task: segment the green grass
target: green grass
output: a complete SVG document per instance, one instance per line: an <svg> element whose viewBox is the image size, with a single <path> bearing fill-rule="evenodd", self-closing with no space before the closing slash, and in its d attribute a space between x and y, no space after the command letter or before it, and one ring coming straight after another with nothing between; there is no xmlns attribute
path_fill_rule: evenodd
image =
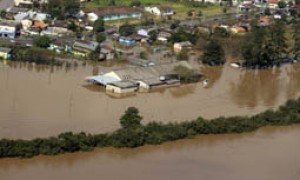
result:
<svg viewBox="0 0 300 180"><path fill-rule="evenodd" d="M161 5L167 5L173 7L176 12L179 16L186 16L186 13L190 10L197 12L201 10L204 16L209 16L222 13L222 8L219 6L212 6L195 8L189 7L183 3L181 2L172 2L165 0L139 0L142 2L142 6ZM108 6L109 4L109 0L94 0L94 1L86 3L86 7L91 7ZM118 5L130 5L130 4L132 0L115 0L117 6Z"/></svg>

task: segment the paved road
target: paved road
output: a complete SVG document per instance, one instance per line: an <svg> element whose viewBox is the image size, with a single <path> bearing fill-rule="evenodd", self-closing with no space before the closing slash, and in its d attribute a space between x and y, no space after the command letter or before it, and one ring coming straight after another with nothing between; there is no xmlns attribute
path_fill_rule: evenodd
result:
<svg viewBox="0 0 300 180"><path fill-rule="evenodd" d="M0 0L0 10L4 10L8 8L9 7L13 6L14 4L14 0Z"/></svg>

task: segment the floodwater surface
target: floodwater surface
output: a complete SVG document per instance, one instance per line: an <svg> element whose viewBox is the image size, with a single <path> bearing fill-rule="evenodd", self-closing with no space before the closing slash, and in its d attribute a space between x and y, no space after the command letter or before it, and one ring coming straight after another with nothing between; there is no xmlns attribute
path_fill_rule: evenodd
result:
<svg viewBox="0 0 300 180"><path fill-rule="evenodd" d="M53 157L38 156L32 159L4 159L0 160L0 174L1 180L38 179L49 180L58 179L62 179L83 180L81 179L96 180L102 179L109 180L154 180L234 180L300 180L300 143L299 139L300 133L300 126L290 126L288 127L270 127L264 128L252 133L221 135L207 135L199 136L194 139L176 141L157 146L146 146L134 149L113 149L111 148L99 149L93 152L68 154L60 155Z"/></svg>
<svg viewBox="0 0 300 180"><path fill-rule="evenodd" d="M119 118L129 106L136 106L144 118L143 123L151 121L171 122L191 120L201 116L208 118L212 118L220 116L245 115L251 115L272 108L276 108L288 99L299 97L300 83L300 65L287 65L279 69L262 70L258 71L235 69L228 66L213 68L202 68L203 72L209 80L209 84L206 88L200 83L186 85L155 91L151 93L141 93L125 98L119 99L108 96L101 87L88 85L83 79L88 76L109 70L109 67L80 66L68 69L62 68L52 68L40 66L34 66L21 63L12 63L8 65L0 64L0 138L19 138L28 139L36 137L46 137L67 131L97 133L112 131L119 128Z"/></svg>

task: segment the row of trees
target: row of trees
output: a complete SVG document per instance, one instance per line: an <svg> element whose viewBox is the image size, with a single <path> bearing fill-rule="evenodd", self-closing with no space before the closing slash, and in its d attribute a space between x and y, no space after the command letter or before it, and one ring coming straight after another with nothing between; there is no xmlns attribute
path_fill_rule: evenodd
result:
<svg viewBox="0 0 300 180"><path fill-rule="evenodd" d="M211 120L207 120L200 117L196 120L178 123L172 123L164 124L157 122L152 122L145 125L141 124L142 119L137 108L133 107L128 108L125 113L120 119L121 128L114 132L110 133L93 135L91 134L81 133L75 134L71 132L63 133L56 137L44 138L38 138L31 140L12 140L4 139L0 140L0 158L9 157L30 157L42 154L47 155L53 155L67 152L88 151L96 147L128 147L132 148L148 144L158 144L169 141L190 137L201 134L214 134L237 133L248 132L253 131L261 127L270 125L275 126L296 124L300 124L300 99L288 101L285 105L280 107L277 111L273 111L269 110L254 116L248 117L237 116L228 118L222 117Z"/></svg>
<svg viewBox="0 0 300 180"><path fill-rule="evenodd" d="M10 60L15 61L26 62L39 64L46 65L52 65L59 66L63 65L63 63L55 58L56 56L56 54L54 52L44 49L36 47L31 47L33 48L15 48L13 54L12 59Z"/></svg>
<svg viewBox="0 0 300 180"><path fill-rule="evenodd" d="M280 64L283 58L287 53L287 40L285 36L285 30L286 30L284 22L280 20L276 20L274 25L270 27L263 27L256 25L258 24L253 23L251 33L248 34L246 38L241 52L244 59L245 60L244 65L248 67L265 67L277 65L281 65Z"/></svg>

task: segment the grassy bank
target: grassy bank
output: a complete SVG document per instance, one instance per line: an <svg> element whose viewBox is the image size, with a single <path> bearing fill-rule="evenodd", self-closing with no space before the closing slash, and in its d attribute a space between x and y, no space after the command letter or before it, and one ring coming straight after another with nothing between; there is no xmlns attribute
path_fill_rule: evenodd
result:
<svg viewBox="0 0 300 180"><path fill-rule="evenodd" d="M254 131L261 127L268 126L277 126L299 124L300 122L300 98L296 100L290 100L276 111L269 110L259 114L250 117L240 116L226 118L222 117L210 120L203 119L201 117L195 120L179 123L173 123L163 124L158 122L154 122L144 125L140 123L142 119L137 109L132 107L127 110L125 114L121 117L120 122L122 127L114 132L110 133L91 135L93 134L79 133L75 134L71 132L63 133L55 137L45 138L38 138L31 140L10 140L4 139L0 140L0 158L11 157L25 157L27 158L42 154L45 155L54 155L68 152L89 151L97 147L115 147L119 148L124 147L132 148L149 144L160 144L164 142L193 137L194 135L209 134L216 134L239 133Z"/></svg>

